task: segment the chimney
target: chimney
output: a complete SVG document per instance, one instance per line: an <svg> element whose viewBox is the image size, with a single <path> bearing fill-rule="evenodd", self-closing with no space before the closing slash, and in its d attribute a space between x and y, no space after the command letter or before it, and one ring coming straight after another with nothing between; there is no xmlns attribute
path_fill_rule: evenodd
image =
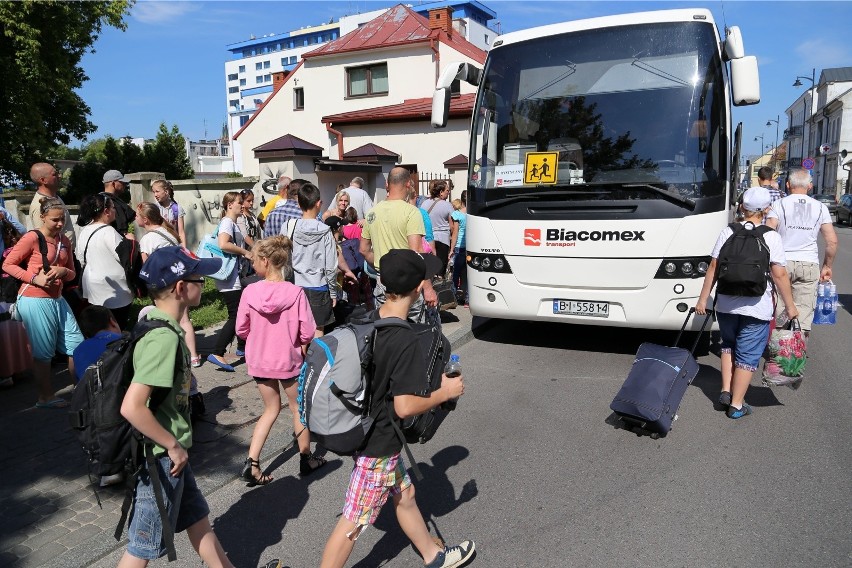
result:
<svg viewBox="0 0 852 568"><path fill-rule="evenodd" d="M430 30L443 30L448 36L452 36L452 15L453 9L448 6L429 10L429 26Z"/></svg>
<svg viewBox="0 0 852 568"><path fill-rule="evenodd" d="M285 70L284 71L280 71L272 73L273 83L273 92L275 92L282 86L290 72Z"/></svg>

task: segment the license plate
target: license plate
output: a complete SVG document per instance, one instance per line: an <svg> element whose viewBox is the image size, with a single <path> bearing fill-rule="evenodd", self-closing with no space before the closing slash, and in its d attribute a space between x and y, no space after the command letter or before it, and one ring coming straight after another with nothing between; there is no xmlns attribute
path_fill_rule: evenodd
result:
<svg viewBox="0 0 852 568"><path fill-rule="evenodd" d="M562 299L553 299L553 314L574 315L608 318L609 314L609 304L605 302L582 301Z"/></svg>

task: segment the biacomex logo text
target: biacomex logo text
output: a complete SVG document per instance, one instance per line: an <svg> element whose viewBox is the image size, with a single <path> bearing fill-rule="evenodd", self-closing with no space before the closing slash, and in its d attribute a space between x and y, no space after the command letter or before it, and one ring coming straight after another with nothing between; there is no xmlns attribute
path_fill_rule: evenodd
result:
<svg viewBox="0 0 852 568"><path fill-rule="evenodd" d="M644 241L644 231L627 230L623 231L573 231L562 229L546 229L544 246L575 247L578 241ZM524 232L524 246L542 246L541 229L526 228Z"/></svg>

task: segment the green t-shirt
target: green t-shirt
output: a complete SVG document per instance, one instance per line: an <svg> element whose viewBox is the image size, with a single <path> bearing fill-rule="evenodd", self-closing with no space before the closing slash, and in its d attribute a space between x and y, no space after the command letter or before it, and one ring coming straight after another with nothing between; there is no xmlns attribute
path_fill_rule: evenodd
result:
<svg viewBox="0 0 852 568"><path fill-rule="evenodd" d="M402 200L386 200L379 203L367 213L362 233L362 238L371 239L375 267L380 270L379 264L382 256L392 249L409 249L408 235L426 235L422 216L417 208Z"/></svg>
<svg viewBox="0 0 852 568"><path fill-rule="evenodd" d="M175 331L163 328L150 330L136 345L133 356L134 375L131 382L169 389L168 394L155 410L154 414L158 422L177 439L184 448L190 448L192 444L192 434L189 410L189 395L191 380L190 355L186 346L183 331L175 320L157 307L147 314L148 319L166 321ZM182 352L181 363L176 369L177 350L179 346ZM166 449L155 444L154 454L162 454Z"/></svg>

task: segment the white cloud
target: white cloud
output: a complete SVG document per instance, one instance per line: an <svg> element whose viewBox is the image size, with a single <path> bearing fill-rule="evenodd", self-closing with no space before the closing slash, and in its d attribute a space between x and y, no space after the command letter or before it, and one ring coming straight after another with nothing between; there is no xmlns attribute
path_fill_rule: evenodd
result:
<svg viewBox="0 0 852 568"><path fill-rule="evenodd" d="M165 1L147 0L136 3L132 10L132 14L133 18L143 23L150 24L162 24L171 23L189 13L197 11L201 8L201 3L188 1Z"/></svg>
<svg viewBox="0 0 852 568"><path fill-rule="evenodd" d="M829 39L819 38L805 41L796 46L795 50L803 62L808 66L820 69L847 66L852 58L852 51L848 42L833 41Z"/></svg>

